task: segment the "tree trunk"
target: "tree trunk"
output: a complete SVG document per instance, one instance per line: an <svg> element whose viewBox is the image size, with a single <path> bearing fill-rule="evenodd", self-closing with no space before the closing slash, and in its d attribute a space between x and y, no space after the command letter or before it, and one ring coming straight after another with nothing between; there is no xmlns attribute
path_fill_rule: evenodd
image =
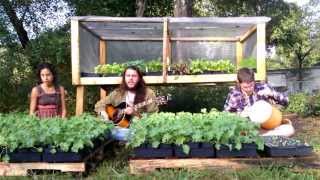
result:
<svg viewBox="0 0 320 180"><path fill-rule="evenodd" d="M174 16L177 17L191 17L192 15L193 0L175 0L174 3Z"/></svg>
<svg viewBox="0 0 320 180"><path fill-rule="evenodd" d="M1 0L0 2L3 7L5 12L9 18L17 34L23 48L25 48L27 45L29 41L28 35L26 30L25 29L23 25L23 22L18 18L17 14L10 1L8 0Z"/></svg>
<svg viewBox="0 0 320 180"><path fill-rule="evenodd" d="M302 83L303 78L303 74L302 70L303 71L302 67L302 63L303 61L302 57L298 57L298 80L299 84L298 82L299 86L299 91L302 91L303 87L303 81Z"/></svg>
<svg viewBox="0 0 320 180"><path fill-rule="evenodd" d="M193 0L174 0L174 16L177 17L190 17L192 16L192 12ZM184 62L183 51L183 45L180 41L176 41L176 55L177 63L182 63ZM182 34L181 30L177 30L177 35L179 38Z"/></svg>
<svg viewBox="0 0 320 180"><path fill-rule="evenodd" d="M136 16L139 17L143 17L145 9L146 3L147 0L136 0Z"/></svg>

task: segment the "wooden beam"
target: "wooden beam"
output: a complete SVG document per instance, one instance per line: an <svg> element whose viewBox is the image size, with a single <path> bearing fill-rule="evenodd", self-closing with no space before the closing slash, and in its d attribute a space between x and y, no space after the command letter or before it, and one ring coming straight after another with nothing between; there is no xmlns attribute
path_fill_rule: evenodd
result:
<svg viewBox="0 0 320 180"><path fill-rule="evenodd" d="M259 16L261 17L191 17L170 17L169 20L171 22L195 22L199 23L204 22L209 22L223 24L250 24L265 23L271 20L271 18L267 17L263 17ZM72 19L70 20L86 21L90 21L117 22L163 22L163 18L157 17L117 17L95 16L74 16L70 18Z"/></svg>
<svg viewBox="0 0 320 180"><path fill-rule="evenodd" d="M239 38L235 37L171 37L170 40L175 41L208 41L225 42L235 42L239 41Z"/></svg>
<svg viewBox="0 0 320 180"><path fill-rule="evenodd" d="M113 37L101 36L100 38L103 40L108 40L123 41L161 41L164 39L161 37Z"/></svg>
<svg viewBox="0 0 320 180"><path fill-rule="evenodd" d="M242 43L239 41L237 41L236 44L236 66L238 70L239 66L239 65L243 58L243 43Z"/></svg>
<svg viewBox="0 0 320 180"><path fill-rule="evenodd" d="M169 43L168 45L169 40L168 33L168 18L164 18L163 25L163 52L162 63L163 67L162 71L163 83L165 83L167 79L167 67L168 63L167 65L168 54L168 50L169 46L168 48Z"/></svg>
<svg viewBox="0 0 320 180"><path fill-rule="evenodd" d="M71 53L72 77L72 84L75 85L79 85L80 83L80 69L79 46L79 24L78 20L71 20Z"/></svg>
<svg viewBox="0 0 320 180"><path fill-rule="evenodd" d="M4 163L0 162L0 176L27 176L28 174L28 170L59 170L62 172L85 172L85 163L81 162L82 163L48 163L44 162L24 163Z"/></svg>
<svg viewBox="0 0 320 180"><path fill-rule="evenodd" d="M82 114L84 110L84 86L82 85L78 85L76 88L76 114L77 116Z"/></svg>
<svg viewBox="0 0 320 180"><path fill-rule="evenodd" d="M266 68L265 53L266 45L265 47L266 31L266 24L258 24L257 27L257 64L257 74L256 79L265 80L266 80Z"/></svg>
<svg viewBox="0 0 320 180"><path fill-rule="evenodd" d="M222 169L237 170L246 169L254 167L267 167L274 164L279 165L290 165L294 164L303 167L310 167L311 164L314 168L320 169L319 157L315 155L311 156L303 157L295 157L273 158L234 158L222 159L218 158L202 159L197 158L187 159L155 159L133 160L135 159L129 161L129 170L131 174L136 174L147 173L161 168L165 169L166 168L176 168L199 169L217 169L224 170Z"/></svg>
<svg viewBox="0 0 320 180"><path fill-rule="evenodd" d="M255 24L254 26L253 26L246 32L241 36L240 37L240 42L243 42L249 37L256 31L257 27Z"/></svg>
<svg viewBox="0 0 320 180"><path fill-rule="evenodd" d="M169 75L168 74L166 83L170 84L170 83L174 84L181 83L202 83L223 82L235 82L236 78L236 74L203 74L201 75ZM121 78L120 76L118 77L82 77L80 81L82 85L117 85L121 82ZM163 81L163 77L161 76L144 76L144 79L147 84L164 84Z"/></svg>
<svg viewBox="0 0 320 180"><path fill-rule="evenodd" d="M103 40L100 40L99 43L99 64L101 65L106 64L107 60L107 42ZM102 99L106 97L107 95L107 91L102 88L100 88L100 99Z"/></svg>

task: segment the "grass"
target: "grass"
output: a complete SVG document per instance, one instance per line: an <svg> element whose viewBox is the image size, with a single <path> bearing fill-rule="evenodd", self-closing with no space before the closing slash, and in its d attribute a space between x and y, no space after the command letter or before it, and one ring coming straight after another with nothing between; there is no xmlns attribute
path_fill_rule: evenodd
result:
<svg viewBox="0 0 320 180"><path fill-rule="evenodd" d="M283 167L272 166L263 168L255 167L255 168L238 171L228 170L229 169L221 170L199 170L177 169L161 169L145 175L133 175L129 174L128 159L128 151L118 146L114 146L115 154L110 153L108 157L94 170L85 176L76 176L69 173L49 173L37 175L32 175L28 177L13 177L8 179L32 179L36 180L49 179L104 179L153 179L172 179L174 180L179 179L183 180L188 179L233 180L246 180L251 179L268 180L272 179L273 180L315 180L320 179L320 170L302 169L294 166L288 167L281 166ZM320 117L309 117L304 119L300 118L293 120L296 130L295 138L301 139L313 145L315 152L320 156ZM0 177L0 180L9 178L6 177Z"/></svg>

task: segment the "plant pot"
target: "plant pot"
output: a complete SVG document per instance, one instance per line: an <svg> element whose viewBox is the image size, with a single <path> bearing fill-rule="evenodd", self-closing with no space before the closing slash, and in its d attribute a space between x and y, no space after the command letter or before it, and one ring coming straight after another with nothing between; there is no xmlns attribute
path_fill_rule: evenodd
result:
<svg viewBox="0 0 320 180"><path fill-rule="evenodd" d="M133 149L133 153L132 153L131 157L136 158L162 158L171 157L173 156L173 152L172 145L170 144L160 144L158 148L154 148L150 145L148 144L144 144L139 147Z"/></svg>
<svg viewBox="0 0 320 180"><path fill-rule="evenodd" d="M200 147L203 148L214 148L214 145L210 143L200 143Z"/></svg>
<svg viewBox="0 0 320 180"><path fill-rule="evenodd" d="M227 74L227 72L223 71L217 71L205 70L205 72L204 70L202 74Z"/></svg>
<svg viewBox="0 0 320 180"><path fill-rule="evenodd" d="M42 160L42 152L37 152L35 149L31 148L22 148L24 149L20 149L13 151L15 152L8 153L10 159L9 162L13 163L20 162L41 162Z"/></svg>
<svg viewBox="0 0 320 180"><path fill-rule="evenodd" d="M257 151L257 146L254 144L242 144L242 148L240 150L234 149L230 150L228 146L222 145L219 150L217 148L216 151L216 156L217 158L232 157L256 157L258 156Z"/></svg>
<svg viewBox="0 0 320 180"><path fill-rule="evenodd" d="M302 146L280 147L275 147L265 146L264 148L264 152L266 156L271 157L284 157L301 156L308 156L312 154L312 152L313 148L310 146Z"/></svg>
<svg viewBox="0 0 320 180"><path fill-rule="evenodd" d="M214 149L211 144L211 147L206 147L202 148L201 145L203 143L196 143L193 142L186 144L189 145L190 149L189 154L185 154L183 151L182 146L176 145L174 148L174 154L176 157L183 158L193 157L197 158L214 157L215 154Z"/></svg>
<svg viewBox="0 0 320 180"><path fill-rule="evenodd" d="M121 75L117 73L110 73L106 74L101 74L101 77L120 77Z"/></svg>
<svg viewBox="0 0 320 180"><path fill-rule="evenodd" d="M72 152L64 152L58 149L57 151L56 149L56 153L52 153L50 152L51 148L46 148L44 151L43 156L43 160L44 162L55 163L59 163L76 162L81 162L85 156L86 157L89 153L89 151L87 150L79 151L78 153Z"/></svg>
<svg viewBox="0 0 320 180"><path fill-rule="evenodd" d="M81 72L80 75L82 77L100 77L103 75L98 73L93 73Z"/></svg>
<svg viewBox="0 0 320 180"><path fill-rule="evenodd" d="M161 76L162 74L162 72L145 72L145 75L148 76Z"/></svg>

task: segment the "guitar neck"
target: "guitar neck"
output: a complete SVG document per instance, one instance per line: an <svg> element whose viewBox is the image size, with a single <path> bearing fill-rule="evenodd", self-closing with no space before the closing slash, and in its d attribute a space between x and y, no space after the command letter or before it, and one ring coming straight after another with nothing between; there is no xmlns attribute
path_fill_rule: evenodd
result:
<svg viewBox="0 0 320 180"><path fill-rule="evenodd" d="M145 106L152 103L154 100L153 99L149 99L147 100L142 102L135 105L134 104L134 109L137 109Z"/></svg>

